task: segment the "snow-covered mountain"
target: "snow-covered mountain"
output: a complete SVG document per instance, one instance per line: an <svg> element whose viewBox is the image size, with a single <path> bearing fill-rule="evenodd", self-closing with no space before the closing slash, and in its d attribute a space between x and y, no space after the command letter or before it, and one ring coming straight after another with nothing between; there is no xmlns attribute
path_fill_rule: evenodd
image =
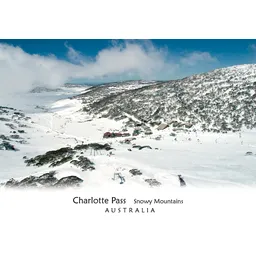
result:
<svg viewBox="0 0 256 256"><path fill-rule="evenodd" d="M148 187L180 187L185 185L189 187L216 187L229 186L242 187L255 186L256 176L254 169L256 158L255 113L256 65L243 65L226 68L173 81L130 81L104 84L95 86L67 86L57 90L37 90L21 95L14 95L10 98L1 99L0 116L0 183L6 187L49 187L53 188L73 185L85 187L109 186Z"/></svg>
<svg viewBox="0 0 256 256"><path fill-rule="evenodd" d="M219 69L206 73L192 76L178 80L159 82L146 82L142 81L118 83L110 84L103 86L94 87L77 97L83 100L84 106L84 111L97 116L102 116L119 120L125 119L128 114L143 122L153 125L165 122L170 124L175 127L199 128L204 131L238 131L243 127L252 128L256 127L256 65L242 65Z"/></svg>

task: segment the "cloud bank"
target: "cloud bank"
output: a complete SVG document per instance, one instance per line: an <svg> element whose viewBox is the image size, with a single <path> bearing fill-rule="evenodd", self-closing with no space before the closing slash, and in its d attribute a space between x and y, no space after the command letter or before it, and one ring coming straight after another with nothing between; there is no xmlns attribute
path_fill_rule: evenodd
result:
<svg viewBox="0 0 256 256"><path fill-rule="evenodd" d="M0 93L5 93L20 91L25 91L37 86L45 86L45 85L53 87L59 86L59 85L64 83L76 69L75 66L67 62L56 59L54 56L49 56L31 55L25 52L20 48L4 44L0 44Z"/></svg>
<svg viewBox="0 0 256 256"><path fill-rule="evenodd" d="M185 65L192 66L198 65L198 64L203 62L203 63L207 62L208 63L216 62L218 61L216 57L210 56L212 55L208 52L193 52L189 54L188 54L184 57L181 58L181 63Z"/></svg>
<svg viewBox="0 0 256 256"><path fill-rule="evenodd" d="M75 50L72 46L67 43L65 45L67 49L67 60L62 60L58 59L52 54L48 56L44 56L27 53L20 48L10 45L0 43L0 94L13 92L26 91L38 86L58 87L73 79L102 79L107 77L113 80L117 79L128 79L135 76L141 79L161 79L164 73L166 78L171 79L173 74L183 66L194 66L199 63L216 61L216 59L206 52L202 52L191 53L177 60L172 61L172 57L168 49L155 47L150 41L124 41L123 43L115 42L109 47L98 52L94 58L89 58L85 55Z"/></svg>

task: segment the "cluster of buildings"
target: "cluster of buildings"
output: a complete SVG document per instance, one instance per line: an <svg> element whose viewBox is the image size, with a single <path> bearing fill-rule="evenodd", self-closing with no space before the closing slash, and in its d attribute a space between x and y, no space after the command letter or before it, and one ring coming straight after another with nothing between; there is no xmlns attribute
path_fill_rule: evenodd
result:
<svg viewBox="0 0 256 256"><path fill-rule="evenodd" d="M145 135L149 135L153 134L151 130L148 126L144 126L141 124L136 124L136 125L132 134L132 136L136 136L142 133L142 131ZM123 131L121 132L106 132L103 134L103 138L112 138L123 137L127 137L131 136L131 134L127 132L126 133L127 129L123 129ZM157 128L157 130L163 130L169 127L169 125L164 123L161 123ZM140 127L141 126L143 127Z"/></svg>

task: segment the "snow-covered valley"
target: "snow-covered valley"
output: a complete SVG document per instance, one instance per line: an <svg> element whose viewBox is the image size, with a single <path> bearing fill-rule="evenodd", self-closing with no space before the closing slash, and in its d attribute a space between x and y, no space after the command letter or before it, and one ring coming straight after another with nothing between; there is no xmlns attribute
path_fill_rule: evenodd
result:
<svg viewBox="0 0 256 256"><path fill-rule="evenodd" d="M178 175L182 175L187 187L219 187L228 186L243 187L254 186L256 181L256 173L254 169L256 161L256 130L244 130L240 132L221 134L223 133L195 132L177 132L173 134L173 129L169 127L163 130L152 129L152 134L148 135L143 134L127 137L135 140L128 141L126 137L110 138L103 138L103 133L111 131L121 131L123 127L123 121L117 121L104 118L93 118L85 112L80 111L82 107L81 100L68 98L71 94L71 89L61 93L61 98L59 92L48 92L44 95L39 93L33 96L40 98L40 107L38 107L38 100L28 101L29 105L24 104L25 100L19 101L20 111L24 110L24 118L13 115L14 110L4 109L8 111L1 113L0 134L6 136L10 135L10 142L19 150L0 150L0 181L4 183L12 178L19 180L32 175L37 176L53 171L58 179L73 175L83 180L81 187L114 186L142 186L159 188L164 187L177 187L181 185ZM48 164L40 166L26 166L25 160L44 154L49 151L67 147L73 147L90 143L109 144L114 149L109 151L90 149L80 151L75 153L74 158L78 158L80 153L94 164L95 170L83 170L78 166L67 162L51 168ZM11 127L5 124L10 123L17 126L21 126L24 132L13 134L16 127ZM74 94L79 94L82 90L72 88ZM127 132L132 133L134 128L127 128ZM137 146L150 146L140 150ZM135 168L136 172L132 172Z"/></svg>

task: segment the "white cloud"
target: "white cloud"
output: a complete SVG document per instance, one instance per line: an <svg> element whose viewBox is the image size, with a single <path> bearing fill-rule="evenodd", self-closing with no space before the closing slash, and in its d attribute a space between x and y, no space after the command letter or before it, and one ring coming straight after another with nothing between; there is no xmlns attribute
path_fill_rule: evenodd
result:
<svg viewBox="0 0 256 256"><path fill-rule="evenodd" d="M101 50L95 57L94 59L90 59L75 50L71 47L67 45L68 51L67 55L70 61L81 64L85 69L76 75L85 76L89 78L99 77L108 75L117 75L134 72L142 77L154 76L155 75L169 65L167 61L167 52L162 49L156 48L151 44L147 42L141 43L135 43L132 41L127 41L123 43L119 43L114 40L112 47Z"/></svg>
<svg viewBox="0 0 256 256"><path fill-rule="evenodd" d="M68 51L67 54L68 60L72 63L77 64L81 64L83 63L83 59L82 61L81 56L82 54L74 49L70 46L69 46L67 42L64 44Z"/></svg>
<svg viewBox="0 0 256 256"><path fill-rule="evenodd" d="M209 53L191 53L182 58L178 59L174 62L170 56L168 49L160 48L155 47L149 40L138 41L128 40L123 42L117 41L113 41L111 46L98 52L94 58L89 58L76 50L66 42L65 44L67 51L67 61L61 60L52 54L48 56L34 55L25 52L20 48L5 44L0 44L0 94L8 92L26 91L38 86L58 87L71 79L99 79L106 78L114 80L122 78L131 79L135 75L141 79L161 79L164 75L166 79L172 79L174 74L180 71L180 63L188 65L193 65L199 62L210 61L216 61Z"/></svg>
<svg viewBox="0 0 256 256"><path fill-rule="evenodd" d="M67 62L59 60L53 56L49 56L31 55L25 52L19 47L15 47L5 44L0 44L0 93L21 91L28 90L36 86L40 85L57 86L65 82L69 78L70 74L76 70L75 66Z"/></svg>
<svg viewBox="0 0 256 256"><path fill-rule="evenodd" d="M68 50L67 55L69 61L58 60L54 55L46 56L32 55L25 52L20 48L5 44L0 44L0 93L7 92L28 90L39 85L45 85L53 87L61 85L66 82L71 78L100 78L106 76L110 76L117 77L123 74L130 73L138 74L142 78L154 77L168 66L165 52L151 45L130 42L126 42L122 44L115 44L108 48L101 50L93 60L88 58L77 51L67 44L65 44Z"/></svg>
<svg viewBox="0 0 256 256"><path fill-rule="evenodd" d="M216 57L214 57L208 52L193 52L186 55L186 56L181 58L180 61L183 65L194 66L198 64L202 64L202 62L207 63L211 63L216 62L218 61Z"/></svg>

